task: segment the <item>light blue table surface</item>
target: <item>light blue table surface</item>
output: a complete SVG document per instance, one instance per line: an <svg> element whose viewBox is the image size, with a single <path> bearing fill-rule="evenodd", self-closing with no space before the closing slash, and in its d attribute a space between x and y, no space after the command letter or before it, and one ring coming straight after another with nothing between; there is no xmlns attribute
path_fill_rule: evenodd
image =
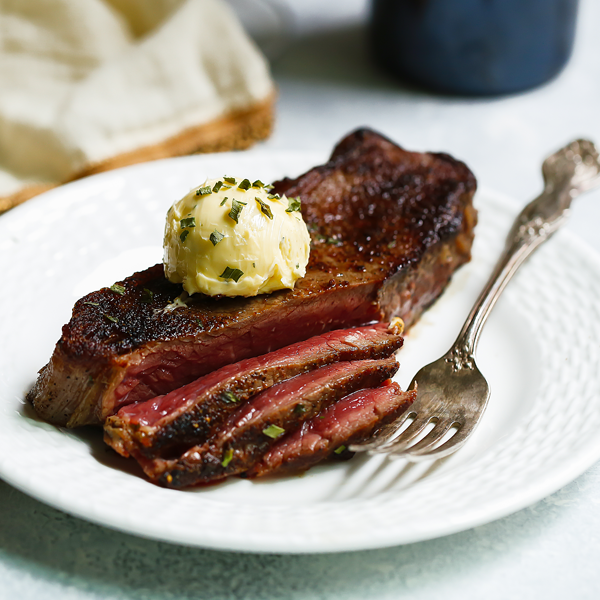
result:
<svg viewBox="0 0 600 600"><path fill-rule="evenodd" d="M496 522L437 540L386 549L342 554L286 556L240 554L194 549L150 541L96 526L45 506L0 481L0 599L18 600L123 599L320 599L335 600L405 598L420 599L599 599L600 593L600 467L598 463L583 475L541 502ZM540 192L540 164L546 155L576 137L586 136L600 143L600 3L596 0L582 0L575 52L565 71L555 80L536 90L504 98L476 99L441 97L398 83L370 65L365 52L364 32L367 4L364 0L289 0L294 24L282 52L273 59L273 72L280 92L275 133L263 147L328 151L339 138L360 124L375 127L408 149L446 151L467 162L482 185L505 193L524 203ZM568 228L600 252L600 192L578 198Z"/></svg>

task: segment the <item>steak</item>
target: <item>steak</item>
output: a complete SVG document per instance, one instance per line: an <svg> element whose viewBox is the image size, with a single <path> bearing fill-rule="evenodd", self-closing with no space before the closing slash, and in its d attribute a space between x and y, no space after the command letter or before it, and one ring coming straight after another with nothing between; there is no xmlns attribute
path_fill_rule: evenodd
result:
<svg viewBox="0 0 600 600"><path fill-rule="evenodd" d="M345 447L351 444L366 441L381 428L395 419L409 407L416 398L416 390L403 392L396 382L376 389L368 389L355 392L326 409L318 418L310 420L295 432L283 438L268 450L263 457L245 476L252 477L275 474L286 475L304 471L326 458L338 456L345 458L353 455Z"/></svg>
<svg viewBox="0 0 600 600"><path fill-rule="evenodd" d="M219 480L248 470L274 445L280 436L297 429L304 422L314 417L323 409L343 397L356 390L379 385L397 371L398 365L394 358L379 360L370 360L335 363L293 378L274 386L259 394L233 414L226 424L208 441L187 449L178 456L169 459L159 458L151 460L135 455L148 477L160 485L176 488Z"/></svg>
<svg viewBox="0 0 600 600"><path fill-rule="evenodd" d="M122 455L143 456L150 459L185 449L210 439L214 431L245 402L254 395L287 379L335 362L388 357L401 347L403 340L399 331L384 324L377 324L372 326L329 332L255 358L248 359L226 366L166 395L121 408L117 415L108 418L105 424L105 441Z"/></svg>
<svg viewBox="0 0 600 600"><path fill-rule="evenodd" d="M198 294L182 302L182 286L166 280L161 264L135 274L116 285L92 293L78 301L49 362L42 370L28 397L38 414L49 422L70 427L101 423L125 405L163 395L229 363L269 352L326 331L401 317L409 327L443 290L455 269L469 260L476 214L471 202L477 183L467 166L447 155L406 151L372 130L361 129L350 134L339 143L328 162L294 179L285 179L274 184L274 192L302 198L302 213L311 233L312 248L306 276L297 282L295 289L249 298L208 297Z"/></svg>

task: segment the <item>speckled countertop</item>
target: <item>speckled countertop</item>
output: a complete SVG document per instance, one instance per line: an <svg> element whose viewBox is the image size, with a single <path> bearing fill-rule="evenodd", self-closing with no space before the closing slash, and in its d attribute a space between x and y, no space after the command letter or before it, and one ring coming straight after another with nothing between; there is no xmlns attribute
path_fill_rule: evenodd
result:
<svg viewBox="0 0 600 600"><path fill-rule="evenodd" d="M121 534L74 518L39 503L0 481L0 600L116 599L324 599L333 600L405 598L420 599L488 598L599 599L600 593L600 468L598 464L576 480L544 500L513 515L475 529L436 540L388 549L341 554L289 556L237 554L180 547ZM280 90L276 132L264 146L276 149L291 148L327 151L344 133L360 125L371 125L409 149L447 151L466 161L476 174L481 185L501 191L523 203L535 196L541 186L540 165L545 155L574 138L584 136L600 142L600 5L594 0L582 0L575 54L564 72L549 84L527 93L499 99L466 99L435 96L397 83L371 67L365 55L363 37L367 3L363 0L290 0L294 29L272 68ZM579 198L568 227L599 251L600 192Z"/></svg>

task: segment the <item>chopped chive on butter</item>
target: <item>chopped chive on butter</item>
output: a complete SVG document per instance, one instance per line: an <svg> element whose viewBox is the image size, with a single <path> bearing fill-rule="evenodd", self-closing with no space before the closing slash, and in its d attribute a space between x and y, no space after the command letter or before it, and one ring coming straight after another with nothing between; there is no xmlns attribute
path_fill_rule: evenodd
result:
<svg viewBox="0 0 600 600"><path fill-rule="evenodd" d="M273 424L262 430L262 433L271 438L275 439L279 437L286 432L284 429L276 425Z"/></svg>
<svg viewBox="0 0 600 600"><path fill-rule="evenodd" d="M229 391L225 391L222 395L222 399L226 402L229 403L236 403L240 402L240 399L233 393Z"/></svg>
<svg viewBox="0 0 600 600"><path fill-rule="evenodd" d="M104 317L109 321L114 323L118 323L118 318L112 316L108 314L104 313Z"/></svg>
<svg viewBox="0 0 600 600"><path fill-rule="evenodd" d="M231 219L238 223L239 216L243 209L243 207L248 203L241 202L234 199L232 202L232 207L228 215Z"/></svg>
<svg viewBox="0 0 600 600"><path fill-rule="evenodd" d="M246 191L250 188L252 184L251 183L248 179L244 179L237 185L238 189L242 189L242 190Z"/></svg>
<svg viewBox="0 0 600 600"><path fill-rule="evenodd" d="M195 217L191 217L187 218L181 219L180 224L181 228L192 228L196 226L195 219Z"/></svg>
<svg viewBox="0 0 600 600"><path fill-rule="evenodd" d="M231 461L233 457L233 449L229 447L224 454L224 457L221 463L222 467L227 467Z"/></svg>
<svg viewBox="0 0 600 600"><path fill-rule="evenodd" d="M148 289L149 288L143 288L143 290L141 298L141 302L143 303L147 303L147 304L152 302L154 298L154 293L153 291Z"/></svg>
<svg viewBox="0 0 600 600"><path fill-rule="evenodd" d="M271 220L273 220L273 215L271 210L269 206L259 198L255 196L255 199L259 205L260 207L261 212Z"/></svg>
<svg viewBox="0 0 600 600"><path fill-rule="evenodd" d="M111 286L110 289L111 290L119 294L120 295L124 295L126 290L125 287L118 284L115 284Z"/></svg>
<svg viewBox="0 0 600 600"><path fill-rule="evenodd" d="M224 181L227 183L234 185L236 184L236 179L233 177L224 177Z"/></svg>
<svg viewBox="0 0 600 600"><path fill-rule="evenodd" d="M82 303L84 304L94 306L98 306L101 304L94 302L92 302L86 301Z"/></svg>
<svg viewBox="0 0 600 600"><path fill-rule="evenodd" d="M267 197L268 199L277 200L281 199L281 196L278 194L268 194Z"/></svg>
<svg viewBox="0 0 600 600"><path fill-rule="evenodd" d="M255 262L252 263L253 268L256 268Z"/></svg>
<svg viewBox="0 0 600 600"><path fill-rule="evenodd" d="M237 284L238 280L245 274L241 270L236 268L232 268L228 266L219 277L225 279L233 279Z"/></svg>
<svg viewBox="0 0 600 600"><path fill-rule="evenodd" d="M216 230L215 230L210 234L209 238L214 247L215 246L219 243L219 242L223 240L225 236L221 233Z"/></svg>
<svg viewBox="0 0 600 600"><path fill-rule="evenodd" d="M205 186L196 190L196 195L198 196L211 194L212 192L212 190L210 186Z"/></svg>
<svg viewBox="0 0 600 600"><path fill-rule="evenodd" d="M340 454L346 450L346 446L342 445L340 446L334 450L334 453L339 455Z"/></svg>
<svg viewBox="0 0 600 600"><path fill-rule="evenodd" d="M296 269L299 269L299 263L296 263Z"/></svg>
<svg viewBox="0 0 600 600"><path fill-rule="evenodd" d="M224 197L220 204L220 206L223 206L228 199L228 197Z"/></svg>
<svg viewBox="0 0 600 600"><path fill-rule="evenodd" d="M292 197L288 198L288 207L285 211L289 213L302 210L301 209L301 201L299 197L293 198L295 197Z"/></svg>
<svg viewBox="0 0 600 600"><path fill-rule="evenodd" d="M189 231L190 230L186 229L180 234L180 238L181 242L185 242L186 239L189 234Z"/></svg>
<svg viewBox="0 0 600 600"><path fill-rule="evenodd" d="M220 190L223 185L223 182L221 181L217 181L213 187L212 190L215 194L216 193Z"/></svg>
<svg viewBox="0 0 600 600"><path fill-rule="evenodd" d="M259 180L257 180L252 183L252 187L255 188L263 188L266 186Z"/></svg>

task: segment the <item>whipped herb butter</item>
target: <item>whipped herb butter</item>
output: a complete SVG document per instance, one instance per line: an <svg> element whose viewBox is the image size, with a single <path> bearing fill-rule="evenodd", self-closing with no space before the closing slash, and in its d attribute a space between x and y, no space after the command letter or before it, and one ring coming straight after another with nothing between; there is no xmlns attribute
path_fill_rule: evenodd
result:
<svg viewBox="0 0 600 600"><path fill-rule="evenodd" d="M298 279L305 275L310 249L310 237L300 211L301 205L299 198L289 198L270 193L270 187L258 181L226 177L206 181L173 204L167 215L164 240L164 264L166 278L175 283L182 283L185 291L190 294L199 292L210 295L251 296L287 288L292 289Z"/></svg>

